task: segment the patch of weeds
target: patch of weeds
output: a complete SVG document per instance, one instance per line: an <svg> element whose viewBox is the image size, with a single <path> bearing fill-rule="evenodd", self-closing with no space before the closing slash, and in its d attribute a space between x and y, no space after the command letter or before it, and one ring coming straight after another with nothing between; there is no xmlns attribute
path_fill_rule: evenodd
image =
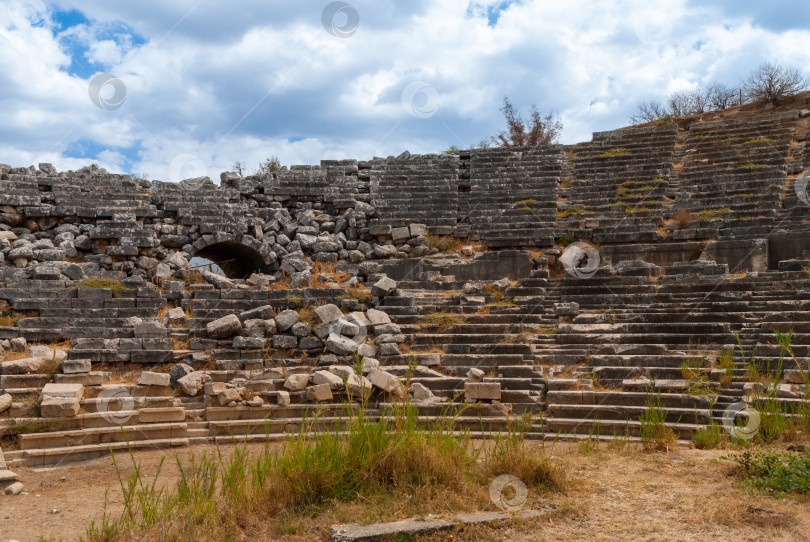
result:
<svg viewBox="0 0 810 542"><path fill-rule="evenodd" d="M304 301L302 296L293 294L289 294L284 298L284 302L288 305L297 309L299 309L304 306Z"/></svg>
<svg viewBox="0 0 810 542"><path fill-rule="evenodd" d="M512 208L516 208L524 210L529 209L533 206L537 204L537 200L533 199L525 199L516 201L512 204Z"/></svg>
<svg viewBox="0 0 810 542"><path fill-rule="evenodd" d="M665 420L666 412L661 401L660 393L648 393L646 400L646 409L639 415L639 420L641 424L640 431L640 435L643 449L647 452L662 451L667 451L676 444L676 438L673 430L665 425Z"/></svg>
<svg viewBox="0 0 810 542"><path fill-rule="evenodd" d="M566 234L560 236L557 240L558 244L562 245L563 247L567 247L575 241L575 239L572 235Z"/></svg>
<svg viewBox="0 0 810 542"><path fill-rule="evenodd" d="M370 302L372 297L370 290L365 289L358 287L356 288L347 288L346 291L338 296L340 299L355 300L362 302Z"/></svg>
<svg viewBox="0 0 810 542"><path fill-rule="evenodd" d="M120 462L113 456L120 487L121 516L108 514L106 505L101 519L91 523L86 532L88 542L114 542L128 540L240 540L258 527L267 533L267 539L279 539L280 532L294 527L290 515L309 518L333 511L342 502L369 504L381 495L431 495L440 494L485 495L492 477L507 473L517 477L530 488L539 491L564 491L568 484L563 471L548 458L541 447L527 445L523 428L512 429L507 437L496 436L487 447L474 447L468 434L454 432L454 416L447 414L428 427L420 422L416 406L406 402L388 407L375 422L366 415L365 408L347 404L336 429L326 429L317 417L303 421L300 433L289 435L281 447L268 444L251 455L247 443L235 442L228 456L218 445L214 451L192 456L189 463L176 458L180 477L174 487L160 487L157 475L148 477L130 449L131 474L123 476ZM469 505L474 511L480 504L476 499Z"/></svg>
<svg viewBox="0 0 810 542"><path fill-rule="evenodd" d="M556 217L559 219L563 219L573 215L577 216L579 215L589 213L584 208L577 206L572 206L568 208L557 212Z"/></svg>
<svg viewBox="0 0 810 542"><path fill-rule="evenodd" d="M699 221L706 221L719 219L723 218L731 212L731 210L728 206L723 208L710 209L699 211L695 213L694 218Z"/></svg>
<svg viewBox="0 0 810 542"><path fill-rule="evenodd" d="M626 449L631 437L630 433L629 424L625 426L625 430L623 434L619 435L616 434L614 429L613 439L607 443L607 448L610 451L622 451Z"/></svg>
<svg viewBox="0 0 810 542"><path fill-rule="evenodd" d="M744 485L777 498L783 497L791 493L801 494L805 495L810 494L810 453L798 454L784 452L746 450L738 454L733 454L725 458L735 461L741 468L745 479Z"/></svg>
<svg viewBox="0 0 810 542"><path fill-rule="evenodd" d="M443 253L454 253L459 251L464 245L466 241L462 239L452 236L426 235L425 237L431 249L435 249Z"/></svg>
<svg viewBox="0 0 810 542"><path fill-rule="evenodd" d="M447 329L456 325L466 324L468 321L463 317L455 313L443 312L438 312L423 316L419 323L426 325L434 325L438 326L440 332L446 331Z"/></svg>
<svg viewBox="0 0 810 542"><path fill-rule="evenodd" d="M618 157L629 156L631 153L625 149L618 147L608 151L598 154L593 157L598 158L609 158Z"/></svg>
<svg viewBox="0 0 810 542"><path fill-rule="evenodd" d="M47 419L42 420L15 422L3 429L3 437L13 437L18 435L42 433L51 432L59 430L63 424L59 421Z"/></svg>
<svg viewBox="0 0 810 542"><path fill-rule="evenodd" d="M317 326L317 319L315 313L314 308L310 306L306 306L298 310L299 321L307 324L311 327Z"/></svg>
<svg viewBox="0 0 810 542"><path fill-rule="evenodd" d="M70 288L73 289L107 289L111 290L113 297L118 298L122 297L121 292L132 288L125 286L119 279L107 278L89 277L84 279L78 284Z"/></svg>
<svg viewBox="0 0 810 542"><path fill-rule="evenodd" d="M749 139L744 142L745 145L752 144L770 142L775 141L771 138L767 137L759 137L757 138Z"/></svg>
<svg viewBox="0 0 810 542"><path fill-rule="evenodd" d="M692 434L692 441L695 447L702 450L724 448L729 442L728 436L723 427L712 420L708 426L699 429Z"/></svg>

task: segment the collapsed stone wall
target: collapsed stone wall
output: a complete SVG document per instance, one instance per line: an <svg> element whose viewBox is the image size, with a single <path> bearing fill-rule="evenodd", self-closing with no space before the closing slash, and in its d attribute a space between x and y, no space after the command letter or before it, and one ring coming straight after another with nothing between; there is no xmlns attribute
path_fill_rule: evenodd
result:
<svg viewBox="0 0 810 542"><path fill-rule="evenodd" d="M596 133L590 143L529 149L480 149L452 155L403 156L367 161L324 161L318 166L295 166L268 175L243 177L223 172L219 188L207 179L190 179L178 184L144 180L100 171L58 172L46 163L40 169L0 166L0 259L5 267L28 269L41 262L95 263L102 270L128 276L183 278L185 262L195 255L210 258L232 276L247 277L253 272L278 273L284 260L307 256L315 261L357 264L367 260L429 256L428 233L482 241L489 247L551 247L561 235L602 247L606 263L620 262L628 246L646 242L651 263L666 265L701 257L729 264L732 270L776 268L781 260L800 258L810 246L804 239L806 202L807 118L797 111L749 118L692 124L687 132L673 124Z"/></svg>

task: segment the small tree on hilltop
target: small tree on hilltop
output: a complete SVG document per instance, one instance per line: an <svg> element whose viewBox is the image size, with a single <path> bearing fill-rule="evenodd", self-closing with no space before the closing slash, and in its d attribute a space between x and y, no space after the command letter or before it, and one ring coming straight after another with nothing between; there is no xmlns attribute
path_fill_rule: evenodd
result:
<svg viewBox="0 0 810 542"><path fill-rule="evenodd" d="M500 111L504 114L507 124L507 131L502 131L496 136L492 138L494 144L503 147L514 147L547 145L556 142L563 128L562 121L550 114L544 117L540 115L535 105L532 104L530 122L526 123L519 112L510 101L508 97L504 97L504 104Z"/></svg>
<svg viewBox="0 0 810 542"><path fill-rule="evenodd" d="M656 121L665 117L669 114L668 110L658 101L651 100L640 104L637 111L630 119L632 124L641 124Z"/></svg>
<svg viewBox="0 0 810 542"><path fill-rule="evenodd" d="M274 155L264 161L260 163L256 174L264 175L262 174L269 174L280 171L282 168L279 158Z"/></svg>
<svg viewBox="0 0 810 542"><path fill-rule="evenodd" d="M748 101L753 102L775 102L794 95L808 88L808 79L799 69L792 68L773 62L766 62L759 65L743 83L743 91Z"/></svg>
<svg viewBox="0 0 810 542"><path fill-rule="evenodd" d="M733 89L721 83L711 83L706 90L705 95L709 108L713 110L722 110L735 105L740 105L741 101L737 89Z"/></svg>

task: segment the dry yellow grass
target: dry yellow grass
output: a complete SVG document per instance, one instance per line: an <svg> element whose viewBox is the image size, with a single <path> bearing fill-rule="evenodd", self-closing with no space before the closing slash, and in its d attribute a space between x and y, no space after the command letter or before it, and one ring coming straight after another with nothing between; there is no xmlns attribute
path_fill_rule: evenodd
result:
<svg viewBox="0 0 810 542"><path fill-rule="evenodd" d="M582 453L576 443L546 444L546 452L568 470L569 486L565 493L529 494L528 506L542 511L541 518L468 528L411 539L421 541L508 541L521 542L573 540L623 540L704 542L708 540L739 541L805 541L810 531L810 507L806 498L792 496L779 500L738 489L733 464L719 459L728 452L680 448L668 454L642 454L635 443L620 446L596 445L591 453ZM104 487L116 487L118 482L110 458L53 469L15 468L35 493L3 501L4 535L23 539L28 536L72 540L83 534L89 519L100 517L104 502ZM389 493L320 508L309 513L287 514L271 532L264 518L256 520L245 533L245 538L261 542L273 540L304 542L329 540L329 526L340 523L366 523L421 517L430 514L447 515L466 510L496 511L484 489L470 495L449 491L417 491ZM138 453L144 472L152 476L162 456L173 457L173 453L153 450ZM160 479L164 484L174 484L179 477L174 460L166 461ZM109 513L116 514L121 511L120 492L110 492ZM48 515L48 522L41 521L43 501L60 510L60 514ZM177 453L186 464L192 450L182 449ZM131 464L122 461L124 474L131 472ZM227 457L231 448L225 444L223 454ZM198 456L203 452L197 447L192 452ZM259 444L250 446L255 452L261 448ZM59 482L63 475L69 483Z"/></svg>

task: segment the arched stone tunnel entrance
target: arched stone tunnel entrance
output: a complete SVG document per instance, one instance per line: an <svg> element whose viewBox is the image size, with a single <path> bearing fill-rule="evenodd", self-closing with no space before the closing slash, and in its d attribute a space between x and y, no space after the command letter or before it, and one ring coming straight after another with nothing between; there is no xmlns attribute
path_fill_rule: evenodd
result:
<svg viewBox="0 0 810 542"><path fill-rule="evenodd" d="M272 271L260 253L256 250L243 244L233 241L226 241L209 245L195 253L193 257L207 259L219 266L228 278L241 279L247 278L253 273L261 273L272 274Z"/></svg>

